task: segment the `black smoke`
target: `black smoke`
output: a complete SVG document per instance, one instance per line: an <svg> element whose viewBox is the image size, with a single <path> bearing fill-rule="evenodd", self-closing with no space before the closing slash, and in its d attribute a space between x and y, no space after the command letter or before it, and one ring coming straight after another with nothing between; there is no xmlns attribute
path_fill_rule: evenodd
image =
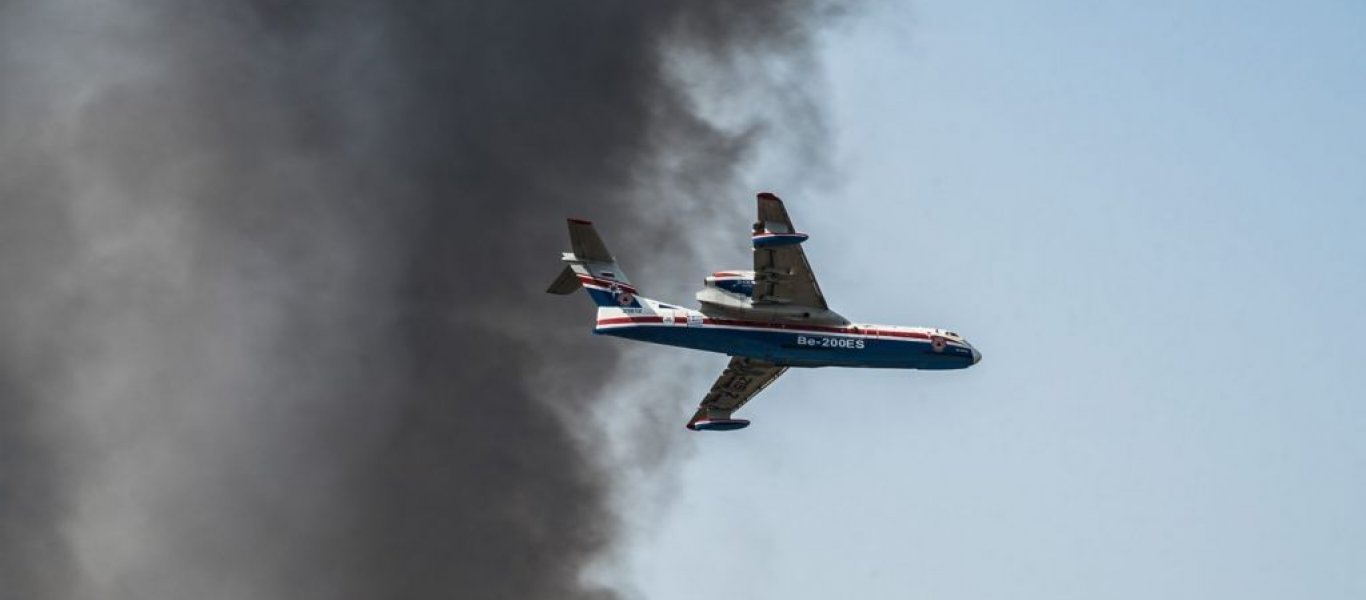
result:
<svg viewBox="0 0 1366 600"><path fill-rule="evenodd" d="M700 115L698 96L681 72L710 69L737 87L762 85L765 61L809 56L812 26L828 8L811 0L476 2L0 0L0 586L14 598L565 598L614 596L581 577L620 534L608 500L614 482L576 418L598 403L625 346L589 338L586 302L543 295L566 243L563 217L595 217L635 277L691 253L681 227L711 228L710 217L749 208L737 172L763 139L762 127L721 127Z"/></svg>

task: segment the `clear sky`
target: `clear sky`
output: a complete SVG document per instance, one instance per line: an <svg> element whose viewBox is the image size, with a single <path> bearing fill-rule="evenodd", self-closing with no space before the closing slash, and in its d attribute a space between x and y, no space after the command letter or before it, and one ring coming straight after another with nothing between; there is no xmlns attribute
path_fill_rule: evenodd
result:
<svg viewBox="0 0 1366 600"><path fill-rule="evenodd" d="M656 492L669 500L643 512L621 576L642 596L654 599L739 598L1107 598L1366 598L1366 386L1360 341L1366 334L1366 6L1359 2L918 2L877 4L829 34L822 55L827 77L812 82L828 100L837 181L823 192L769 185L784 196L798 225L813 233L807 251L833 307L857 321L952 327L983 350L984 362L964 372L823 370L792 370L743 411L755 424L740 434L696 435L690 455ZM716 372L696 372L698 397Z"/></svg>

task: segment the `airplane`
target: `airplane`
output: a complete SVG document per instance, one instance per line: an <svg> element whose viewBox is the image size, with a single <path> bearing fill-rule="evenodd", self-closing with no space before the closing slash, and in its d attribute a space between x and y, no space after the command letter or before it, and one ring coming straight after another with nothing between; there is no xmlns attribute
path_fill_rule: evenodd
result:
<svg viewBox="0 0 1366 600"><path fill-rule="evenodd" d="M564 268L546 292L565 295L583 288L599 308L594 333L729 355L730 361L685 427L695 431L725 431L746 428L751 422L731 415L791 367L849 367L942 370L967 368L980 362L982 354L959 334L945 329L853 323L830 309L800 245L810 236L795 229L782 201L772 193L757 194L758 219L752 227L753 270L721 270L705 278L704 288L695 295L701 309L690 309L640 296L610 253L590 221L570 218L568 222L572 251L563 254Z"/></svg>

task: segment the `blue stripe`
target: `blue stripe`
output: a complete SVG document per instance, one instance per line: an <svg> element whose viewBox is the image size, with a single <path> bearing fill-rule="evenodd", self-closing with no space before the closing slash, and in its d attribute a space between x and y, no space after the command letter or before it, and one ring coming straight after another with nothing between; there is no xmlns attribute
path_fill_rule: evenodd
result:
<svg viewBox="0 0 1366 600"><path fill-rule="evenodd" d="M622 304L619 300L619 296L605 290L597 289L585 286L585 290L587 291L591 298L598 306L623 307L632 307L637 308L641 307L639 302L633 295L630 302L626 304Z"/></svg>

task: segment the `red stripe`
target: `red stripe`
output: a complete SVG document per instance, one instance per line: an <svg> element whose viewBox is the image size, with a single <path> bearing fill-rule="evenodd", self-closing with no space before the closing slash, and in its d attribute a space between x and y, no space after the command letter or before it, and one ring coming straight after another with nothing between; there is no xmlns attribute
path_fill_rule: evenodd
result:
<svg viewBox="0 0 1366 600"><path fill-rule="evenodd" d="M616 317L597 320L598 326L627 323L663 323L663 318L658 316L642 317L634 317L629 316L625 317Z"/></svg>
<svg viewBox="0 0 1366 600"><path fill-rule="evenodd" d="M875 330L877 335L881 337L899 337L908 338L929 339L930 336L926 334L917 332L906 332L887 330Z"/></svg>
<svg viewBox="0 0 1366 600"><path fill-rule="evenodd" d="M833 327L752 321L729 319L704 318L703 323L707 325L736 326L766 329L785 330L797 332L819 332L877 336L881 337L900 338L929 339L930 336L925 333L848 327ZM632 323L664 323L663 318L658 316L623 316L597 320L598 326ZM686 317L676 317L678 323L686 324Z"/></svg>
<svg viewBox="0 0 1366 600"><path fill-rule="evenodd" d="M783 330L791 330L812 331L836 333L860 333L847 327L833 327L810 325L798 325L782 323L716 318L706 318L703 322L718 325L722 325L752 327Z"/></svg>
<svg viewBox="0 0 1366 600"><path fill-rule="evenodd" d="M609 288L613 285L617 285L622 290L633 294L637 293L637 289L628 284L618 281L598 278L586 275L579 274L578 277L582 283L596 285Z"/></svg>
<svg viewBox="0 0 1366 600"><path fill-rule="evenodd" d="M917 332L907 332L891 330L850 327L837 327L752 321L731 319L716 319L708 318L703 321L709 324L738 326L797 331L812 331L833 333L852 334L875 335L883 337L893 337L927 339L930 337L926 334Z"/></svg>

